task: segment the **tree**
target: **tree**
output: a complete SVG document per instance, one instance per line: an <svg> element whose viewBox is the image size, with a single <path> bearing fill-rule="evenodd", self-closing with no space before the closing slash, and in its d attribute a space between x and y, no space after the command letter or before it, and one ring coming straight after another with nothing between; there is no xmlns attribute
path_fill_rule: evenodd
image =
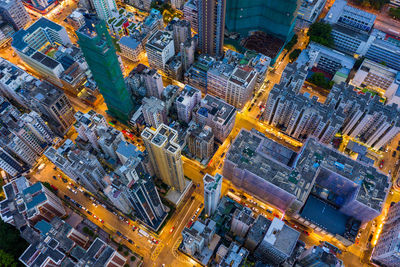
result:
<svg viewBox="0 0 400 267"><path fill-rule="evenodd" d="M118 252L121 252L123 249L123 247L120 243L118 246L118 250L117 248Z"/></svg>
<svg viewBox="0 0 400 267"><path fill-rule="evenodd" d="M9 254L10 254L15 257L13 258L18 258L25 250L28 246L29 245L25 240L20 237L20 233L16 228L11 225L4 222L4 221L0 220L0 233L1 239L0 246L0 250L2 250Z"/></svg>
<svg viewBox="0 0 400 267"><path fill-rule="evenodd" d="M361 7L372 8L378 10L380 10L385 4L390 2L390 0L354 0L357 4L363 6Z"/></svg>
<svg viewBox="0 0 400 267"><path fill-rule="evenodd" d="M321 73L315 73L307 80L310 82L316 85L325 89L329 89L333 86L333 82L327 80L327 78Z"/></svg>
<svg viewBox="0 0 400 267"><path fill-rule="evenodd" d="M0 250L0 265L6 267L17 267L18 264L15 259L13 255L10 254L5 252L4 250Z"/></svg>
<svg viewBox="0 0 400 267"><path fill-rule="evenodd" d="M124 256L128 256L129 252L126 250L125 252L124 250L124 254L123 252Z"/></svg>
<svg viewBox="0 0 400 267"><path fill-rule="evenodd" d="M389 11L389 15L395 18L396 19L400 19L400 8L390 8Z"/></svg>
<svg viewBox="0 0 400 267"><path fill-rule="evenodd" d="M290 62L292 62L296 60L300 54L302 50L300 49L296 49L294 50L289 54L289 58Z"/></svg>
<svg viewBox="0 0 400 267"><path fill-rule="evenodd" d="M310 40L321 44L329 47L333 46L333 39L331 35L332 27L331 25L326 23L320 22L314 22L310 27L307 33L307 34L310 38Z"/></svg>
<svg viewBox="0 0 400 267"><path fill-rule="evenodd" d="M298 35L296 34L294 34L291 40L286 44L285 48L288 52L289 51L297 44L298 40Z"/></svg>
<svg viewBox="0 0 400 267"><path fill-rule="evenodd" d="M136 259L136 257L135 256L131 256L130 259L131 261L135 261Z"/></svg>

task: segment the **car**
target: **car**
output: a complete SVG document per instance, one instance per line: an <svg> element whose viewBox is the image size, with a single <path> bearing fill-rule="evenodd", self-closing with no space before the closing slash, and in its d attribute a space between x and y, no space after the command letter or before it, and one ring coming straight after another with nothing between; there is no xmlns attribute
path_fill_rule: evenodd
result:
<svg viewBox="0 0 400 267"><path fill-rule="evenodd" d="M206 174L202 171L199 172L203 175L204 175Z"/></svg>
<svg viewBox="0 0 400 267"><path fill-rule="evenodd" d="M95 219L99 219L94 213L93 216Z"/></svg>
<svg viewBox="0 0 400 267"><path fill-rule="evenodd" d="M310 236L310 233L304 230L302 232L307 235Z"/></svg>
<svg viewBox="0 0 400 267"><path fill-rule="evenodd" d="M196 217L196 215L194 215L193 217L192 215L191 221L194 221Z"/></svg>
<svg viewBox="0 0 400 267"><path fill-rule="evenodd" d="M94 202L92 202L92 205L96 207L97 207L97 204Z"/></svg>
<svg viewBox="0 0 400 267"><path fill-rule="evenodd" d="M67 189L72 192L72 188L69 186L67 186Z"/></svg>
<svg viewBox="0 0 400 267"><path fill-rule="evenodd" d="M80 187L77 189L82 193L84 193L84 190Z"/></svg>
<svg viewBox="0 0 400 267"><path fill-rule="evenodd" d="M152 241L154 244L158 244L159 242L159 241L153 238Z"/></svg>
<svg viewBox="0 0 400 267"><path fill-rule="evenodd" d="M224 157L225 153L224 151L221 155L221 157Z"/></svg>
<svg viewBox="0 0 400 267"><path fill-rule="evenodd" d="M73 189L71 191L75 194L77 194L77 191Z"/></svg>
<svg viewBox="0 0 400 267"><path fill-rule="evenodd" d="M201 209L204 205L205 204L201 203L200 207Z"/></svg>
<svg viewBox="0 0 400 267"><path fill-rule="evenodd" d="M128 239L128 242L132 244L134 244L134 242L130 239Z"/></svg>
<svg viewBox="0 0 400 267"><path fill-rule="evenodd" d="M251 107L249 107L248 110L249 112L251 109Z"/></svg>
<svg viewBox="0 0 400 267"><path fill-rule="evenodd" d="M64 194L64 198L68 200L72 200L71 199L69 196L65 195Z"/></svg>
<svg viewBox="0 0 400 267"><path fill-rule="evenodd" d="M103 223L105 222L103 220L99 218L99 220L102 224Z"/></svg>
<svg viewBox="0 0 400 267"><path fill-rule="evenodd" d="M86 211L89 215L93 215L93 213L88 210Z"/></svg>
<svg viewBox="0 0 400 267"><path fill-rule="evenodd" d="M67 183L68 182L67 179L63 178L61 178L64 183Z"/></svg>
<svg viewBox="0 0 400 267"><path fill-rule="evenodd" d="M101 204L101 205L103 208L107 208L105 204Z"/></svg>
<svg viewBox="0 0 400 267"><path fill-rule="evenodd" d="M52 176L53 179L57 180L57 177L56 176Z"/></svg>
<svg viewBox="0 0 400 267"><path fill-rule="evenodd" d="M382 169L384 165L384 160L382 160L379 165L379 168Z"/></svg>
<svg viewBox="0 0 400 267"><path fill-rule="evenodd" d="M222 162L218 167L219 170L222 166Z"/></svg>
<svg viewBox="0 0 400 267"><path fill-rule="evenodd" d="M170 233L172 233L174 231L175 227L174 225L173 228L172 226L169 232Z"/></svg>
<svg viewBox="0 0 400 267"><path fill-rule="evenodd" d="M272 214L272 211L268 209L265 211L269 213Z"/></svg>
<svg viewBox="0 0 400 267"><path fill-rule="evenodd" d="M190 228L192 226L193 222L194 221L189 221L188 225L187 223L187 228Z"/></svg>
<svg viewBox="0 0 400 267"><path fill-rule="evenodd" d="M115 233L119 236L122 236L122 234L118 231Z"/></svg>
<svg viewBox="0 0 400 267"><path fill-rule="evenodd" d="M393 151L392 153L392 157L396 157L396 151Z"/></svg>
<svg viewBox="0 0 400 267"><path fill-rule="evenodd" d="M113 214L117 216L118 214L114 211L112 211Z"/></svg>
<svg viewBox="0 0 400 267"><path fill-rule="evenodd" d="M132 227L132 231L134 231L138 229L136 228L138 227L134 226Z"/></svg>
<svg viewBox="0 0 400 267"><path fill-rule="evenodd" d="M259 119L261 114L258 114L256 118Z"/></svg>
<svg viewBox="0 0 400 267"><path fill-rule="evenodd" d="M400 151L400 145L395 149L398 151Z"/></svg>
<svg viewBox="0 0 400 267"><path fill-rule="evenodd" d="M129 225L130 224L129 221L125 219L125 220L123 221Z"/></svg>

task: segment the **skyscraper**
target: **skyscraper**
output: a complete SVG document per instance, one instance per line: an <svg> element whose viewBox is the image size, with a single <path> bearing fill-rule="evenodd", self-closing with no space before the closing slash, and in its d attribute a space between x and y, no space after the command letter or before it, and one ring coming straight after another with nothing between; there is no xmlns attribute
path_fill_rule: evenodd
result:
<svg viewBox="0 0 400 267"><path fill-rule="evenodd" d="M19 30L21 29L31 20L30 17L21 1L22 0L3 0L1 1L0 2L0 13L3 17L6 20L12 24L15 30Z"/></svg>
<svg viewBox="0 0 400 267"><path fill-rule="evenodd" d="M198 24L199 46L200 50L203 54L207 54L212 56L223 57L224 32L225 24L225 12L226 0L197 0L198 14Z"/></svg>
<svg viewBox="0 0 400 267"><path fill-rule="evenodd" d="M125 85L124 79L122 74L116 52L106 26L105 22L93 16L86 16L86 25L81 27L77 32L78 42L95 80L103 97L110 113L121 121L127 121L134 108L133 100Z"/></svg>
<svg viewBox="0 0 400 267"><path fill-rule="evenodd" d="M117 6L115 0L95 0L91 2L93 3L93 4L97 14L100 19L107 21L111 18L118 15L118 11Z"/></svg>
<svg viewBox="0 0 400 267"><path fill-rule="evenodd" d="M177 131L163 124L161 124L155 131L149 128L144 129L141 135L143 139L147 152L148 152L151 165L156 176L161 179L168 185L181 192L183 191L185 186L181 154L181 145L177 143L178 135Z"/></svg>
<svg viewBox="0 0 400 267"><path fill-rule="evenodd" d="M237 32L246 37L250 31L263 31L267 33L272 34L281 39L286 40L292 37L298 10L300 6L300 0L255 0L251 1L243 0L232 0L227 1L226 14L226 26L229 31L233 32Z"/></svg>
<svg viewBox="0 0 400 267"><path fill-rule="evenodd" d="M204 206L205 212L207 216L211 216L215 211L217 208L220 199L222 182L223 178L221 174L216 173L214 177L206 173L204 177L203 176L204 188Z"/></svg>
<svg viewBox="0 0 400 267"><path fill-rule="evenodd" d="M400 266L399 246L400 248L400 234L399 236L400 228L400 204L399 202L390 207L387 215L386 222L383 227L379 239L373 252L372 258L374 262L384 266Z"/></svg>

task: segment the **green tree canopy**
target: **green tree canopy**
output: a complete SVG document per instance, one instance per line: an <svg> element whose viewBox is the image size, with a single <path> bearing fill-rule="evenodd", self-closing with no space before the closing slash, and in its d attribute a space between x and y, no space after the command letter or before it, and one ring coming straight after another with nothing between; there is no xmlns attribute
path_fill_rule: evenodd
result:
<svg viewBox="0 0 400 267"><path fill-rule="evenodd" d="M310 40L321 44L329 47L333 46L333 39L331 35L332 27L331 25L326 23L321 22L317 22L313 24L312 24L309 29L307 33L307 34L310 38Z"/></svg>
<svg viewBox="0 0 400 267"><path fill-rule="evenodd" d="M4 250L0 250L0 266L9 267L17 267L18 265L18 264L15 259L14 256L10 254L5 252Z"/></svg>
<svg viewBox="0 0 400 267"><path fill-rule="evenodd" d="M292 62L296 60L300 54L301 53L301 49L297 49L293 50L289 55L289 59L291 63Z"/></svg>
<svg viewBox="0 0 400 267"><path fill-rule="evenodd" d="M380 10L385 4L390 2L390 0L354 0L357 4L363 7L377 9L375 10Z"/></svg>

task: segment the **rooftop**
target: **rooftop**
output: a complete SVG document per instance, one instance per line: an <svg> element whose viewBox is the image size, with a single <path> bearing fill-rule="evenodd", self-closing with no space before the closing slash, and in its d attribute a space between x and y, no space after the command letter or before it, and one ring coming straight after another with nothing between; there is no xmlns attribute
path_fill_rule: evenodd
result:
<svg viewBox="0 0 400 267"><path fill-rule="evenodd" d="M279 144L273 144L274 141L255 131L252 132L242 129L231 146L225 159L235 164L238 168L243 169L280 188L293 195L304 204L312 187L316 182L321 183L325 177L318 176L322 169L329 171L329 176L334 176L351 182L355 188L356 198L359 202L375 210L380 212L382 208L382 204L386 197L390 184L387 176L379 172L374 168L355 161L343 154L310 138L304 144L301 151L298 155ZM291 160L287 161L289 155L291 155ZM279 157L284 158L283 162Z"/></svg>
<svg viewBox="0 0 400 267"><path fill-rule="evenodd" d="M158 30L158 31L153 34L149 39L146 44L146 49L149 48L154 49L158 51L163 51L165 47L166 47L172 42L173 44L173 38L171 33L170 32Z"/></svg>
<svg viewBox="0 0 400 267"><path fill-rule="evenodd" d="M201 101L200 107L197 108L197 112L195 109L194 111L204 117L212 116L214 121L215 121L223 125L227 124L230 120L235 114L236 110L233 106L227 103L223 100L221 99L207 94Z"/></svg>

